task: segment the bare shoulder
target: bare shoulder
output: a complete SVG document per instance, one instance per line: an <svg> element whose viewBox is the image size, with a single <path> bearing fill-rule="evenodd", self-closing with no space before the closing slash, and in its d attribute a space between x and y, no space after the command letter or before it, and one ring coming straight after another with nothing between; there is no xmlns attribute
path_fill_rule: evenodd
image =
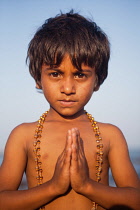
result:
<svg viewBox="0 0 140 210"><path fill-rule="evenodd" d="M12 131L13 132L21 132L26 130L31 131L34 127L35 129L36 124L37 126L37 120L36 122L24 123L21 124L15 127Z"/></svg>
<svg viewBox="0 0 140 210"><path fill-rule="evenodd" d="M121 128L119 128L115 125L108 123L97 122L99 126L102 130L102 131L106 133L107 132L108 134L108 131L110 135L111 134L115 132L116 133L122 133L120 129Z"/></svg>
<svg viewBox="0 0 140 210"><path fill-rule="evenodd" d="M26 150L28 141L33 138L35 129L37 124L37 122L32 122L34 123L23 123L15 127L11 132L8 139L6 144L5 151L6 152L10 150L11 151L14 147L14 150L18 150L22 149Z"/></svg>
<svg viewBox="0 0 140 210"><path fill-rule="evenodd" d="M36 127L37 123L38 122L33 122L31 123L23 123L15 127L12 131L10 135L10 136L14 135L17 136L15 135L20 135L20 138L27 138L31 136L34 131Z"/></svg>
<svg viewBox="0 0 140 210"><path fill-rule="evenodd" d="M101 123L99 122L98 124L100 128L101 133L105 139L107 139L109 142L111 148L113 145L124 144L126 145L124 146L127 146L125 138L121 130L116 126L112 124L106 123Z"/></svg>

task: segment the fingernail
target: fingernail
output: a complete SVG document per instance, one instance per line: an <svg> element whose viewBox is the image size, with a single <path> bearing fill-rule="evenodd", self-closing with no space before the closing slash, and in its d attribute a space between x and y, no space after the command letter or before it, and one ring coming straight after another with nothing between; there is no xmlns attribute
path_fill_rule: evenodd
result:
<svg viewBox="0 0 140 210"><path fill-rule="evenodd" d="M68 135L71 135L71 130L68 130Z"/></svg>
<svg viewBox="0 0 140 210"><path fill-rule="evenodd" d="M72 128L72 132L75 132L75 128Z"/></svg>

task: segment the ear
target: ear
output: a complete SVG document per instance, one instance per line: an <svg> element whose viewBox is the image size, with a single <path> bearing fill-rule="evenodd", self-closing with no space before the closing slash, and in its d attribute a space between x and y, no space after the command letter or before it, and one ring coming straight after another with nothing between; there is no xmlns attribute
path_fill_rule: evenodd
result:
<svg viewBox="0 0 140 210"><path fill-rule="evenodd" d="M41 84L36 82L36 87L35 85L36 89L42 89L42 88Z"/></svg>
<svg viewBox="0 0 140 210"><path fill-rule="evenodd" d="M93 91L98 91L100 87L98 83L98 76L96 74L96 78L94 87Z"/></svg>
<svg viewBox="0 0 140 210"><path fill-rule="evenodd" d="M97 86L95 86L93 91L98 91L100 87L98 84Z"/></svg>

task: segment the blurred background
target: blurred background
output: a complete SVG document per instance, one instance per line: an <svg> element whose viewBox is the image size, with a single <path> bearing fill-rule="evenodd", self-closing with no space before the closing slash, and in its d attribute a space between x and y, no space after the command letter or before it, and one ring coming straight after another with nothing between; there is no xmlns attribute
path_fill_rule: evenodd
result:
<svg viewBox="0 0 140 210"><path fill-rule="evenodd" d="M29 122L36 121L44 111L48 110L49 106L43 95L37 92L35 88L35 83L29 74L28 67L25 62L28 44L36 31L44 22L48 17L53 17L61 11L67 12L73 9L86 17L94 20L105 32L108 36L111 44L111 57L109 65L109 74L107 79L101 87L99 91L94 93L92 99L86 107L86 110L94 116L97 121L108 122L117 125L123 132L127 140L132 160L137 171L140 175L140 109L140 39L140 0L119 0L115 1L109 0L64 0L50 0L26 0L22 1L12 0L0 0L0 83L1 87L0 94L0 113L1 121L0 144L1 160L3 153L5 144L12 129L19 124L23 122Z"/></svg>

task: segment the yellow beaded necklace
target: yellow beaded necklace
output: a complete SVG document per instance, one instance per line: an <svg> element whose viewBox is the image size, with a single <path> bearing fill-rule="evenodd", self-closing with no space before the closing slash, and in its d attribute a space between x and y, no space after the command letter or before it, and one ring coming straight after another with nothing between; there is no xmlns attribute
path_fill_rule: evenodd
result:
<svg viewBox="0 0 140 210"><path fill-rule="evenodd" d="M41 158L40 146L41 142L41 135L43 127L43 124L48 113L48 111L44 112L38 121L37 128L35 131L35 135L34 136L35 140L33 144L34 148L35 159L36 167L35 167L37 175L36 179L38 180L38 185L44 184L43 183L43 174ZM100 135L99 126L98 128L97 123L94 119L91 114L88 114L85 110L85 113L90 121L94 131L97 145L96 160L96 180L98 183L101 179L102 166L103 160L103 146L102 139ZM94 201L93 204L93 205L91 210L97 210L97 209L98 203L97 205ZM45 209L45 206L43 206L39 209Z"/></svg>

